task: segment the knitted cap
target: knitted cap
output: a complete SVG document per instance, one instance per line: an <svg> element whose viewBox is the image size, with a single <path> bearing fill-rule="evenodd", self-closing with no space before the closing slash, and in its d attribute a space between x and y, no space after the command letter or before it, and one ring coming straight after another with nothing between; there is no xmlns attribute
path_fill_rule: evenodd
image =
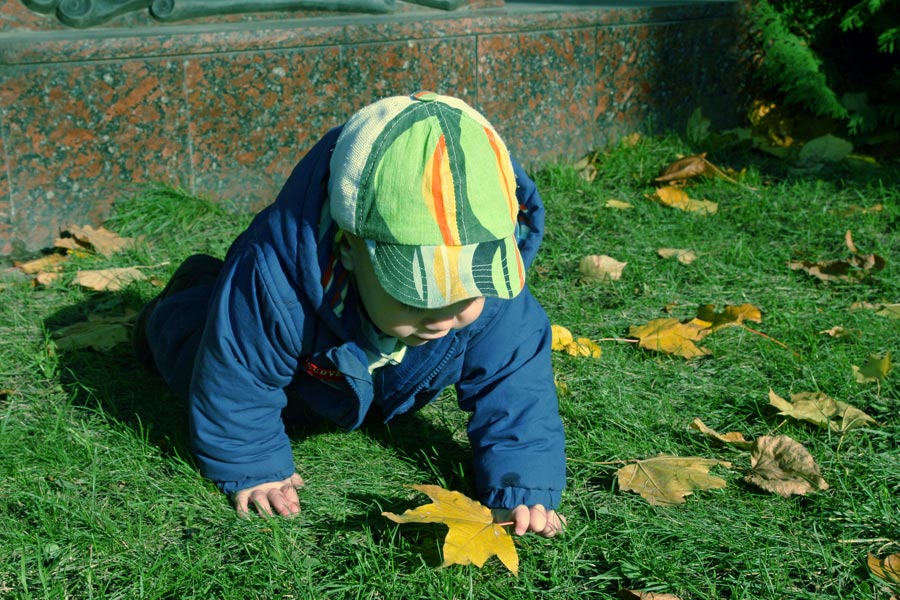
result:
<svg viewBox="0 0 900 600"><path fill-rule="evenodd" d="M373 103L352 116L344 126L330 160L329 197L332 216L340 228L366 240L378 281L391 296L406 304L423 308L437 308L479 296L513 298L524 288L524 267L515 238L518 204L515 193L515 179L508 151L495 130L481 114L459 99L430 92L420 92L411 96L391 97Z"/></svg>

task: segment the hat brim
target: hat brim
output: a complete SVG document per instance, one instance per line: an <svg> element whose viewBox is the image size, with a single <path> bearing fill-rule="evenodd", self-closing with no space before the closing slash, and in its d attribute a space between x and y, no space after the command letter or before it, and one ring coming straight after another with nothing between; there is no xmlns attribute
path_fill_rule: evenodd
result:
<svg viewBox="0 0 900 600"><path fill-rule="evenodd" d="M402 303L419 308L440 308L465 300L481 296L511 299L520 293L525 284L525 269L514 234L501 239L460 246L413 246L366 241L376 276L387 293Z"/></svg>

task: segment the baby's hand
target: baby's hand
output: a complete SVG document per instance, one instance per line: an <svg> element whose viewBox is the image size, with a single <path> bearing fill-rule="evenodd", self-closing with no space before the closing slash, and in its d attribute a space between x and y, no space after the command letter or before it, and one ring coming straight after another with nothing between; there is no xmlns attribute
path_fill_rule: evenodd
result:
<svg viewBox="0 0 900 600"><path fill-rule="evenodd" d="M299 498L296 489L303 486L305 481L295 472L285 480L260 484L237 492L233 496L232 501L235 508L241 515L247 515L251 504L255 507L262 516L274 515L273 510L280 515L287 517L295 515L300 512Z"/></svg>
<svg viewBox="0 0 900 600"><path fill-rule="evenodd" d="M543 537L552 537L561 532L566 524L566 518L552 510L546 510L544 506L538 504L530 507L521 504L513 509L492 509L493 516L496 523L513 523L514 531L517 535L522 535L529 531L534 532Z"/></svg>

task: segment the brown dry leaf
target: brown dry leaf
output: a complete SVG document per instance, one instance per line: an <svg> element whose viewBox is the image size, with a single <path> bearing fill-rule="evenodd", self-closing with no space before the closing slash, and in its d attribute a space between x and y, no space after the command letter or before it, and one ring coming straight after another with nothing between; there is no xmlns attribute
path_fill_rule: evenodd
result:
<svg viewBox="0 0 900 600"><path fill-rule="evenodd" d="M57 253L53 253L40 258L24 262L15 262L14 266L27 274L33 275L43 272L52 272L59 271L62 267L62 263L68 259L65 255Z"/></svg>
<svg viewBox="0 0 900 600"><path fill-rule="evenodd" d="M591 182L595 179L598 173L597 164L599 163L601 155L599 151L593 151L575 162L573 166L578 173L580 177L586 181Z"/></svg>
<svg viewBox="0 0 900 600"><path fill-rule="evenodd" d="M751 304L744 304L737 306L726 305L721 313L715 313L715 305L710 304L699 307L697 314L697 318L711 323L711 333L727 327L742 325L745 320L760 323L762 320L761 310Z"/></svg>
<svg viewBox="0 0 900 600"><path fill-rule="evenodd" d="M836 210L830 211L841 216L849 216L855 214L869 214L883 211L883 206L881 203L877 203L869 207L863 207L856 205L852 205L842 210Z"/></svg>
<svg viewBox="0 0 900 600"><path fill-rule="evenodd" d="M604 206L608 208L623 210L634 209L633 205L627 202L622 201L614 199L608 199Z"/></svg>
<svg viewBox="0 0 900 600"><path fill-rule="evenodd" d="M721 434L710 428L700 419L695 417L690 424L690 427L719 442L725 445L731 446L743 450L749 450L753 443L745 439L742 433L738 432L730 432Z"/></svg>
<svg viewBox="0 0 900 600"><path fill-rule="evenodd" d="M850 258L845 260L811 261L803 260L789 262L788 266L793 270L802 270L823 281L857 281L864 278L872 272L883 270L887 262L881 257L875 254L863 254L859 253L852 239L852 233L849 229L845 234L845 243L852 254Z"/></svg>
<svg viewBox="0 0 900 600"><path fill-rule="evenodd" d="M788 262L789 268L793 270L802 270L814 277L826 282L835 281L852 281L862 279L872 272L883 269L886 263L880 256L872 254L863 256L858 255L846 260L835 260L814 262L805 260Z"/></svg>
<svg viewBox="0 0 900 600"><path fill-rule="evenodd" d="M829 486L822 476L818 467L806 448L788 436L762 436L754 441L751 451L751 470L744 476L745 481L766 491L772 492L786 498L792 495L805 495L818 490L826 490Z"/></svg>
<svg viewBox="0 0 900 600"><path fill-rule="evenodd" d="M89 225L83 226L70 225L64 232L72 237L57 238L54 247L65 248L73 250L84 249L91 249L104 256L108 257L117 252L133 246L136 241L132 238L124 238L102 227L95 229Z"/></svg>
<svg viewBox="0 0 900 600"><path fill-rule="evenodd" d="M779 414L812 423L819 426L828 428L832 431L842 433L857 428L878 425L874 419L862 411L844 402L836 400L821 392L802 392L791 395L791 403L770 390L769 395L770 404L779 410Z"/></svg>
<svg viewBox="0 0 900 600"><path fill-rule="evenodd" d="M845 328L841 326L835 326L829 329L819 331L818 334L827 335L837 339L855 339L861 337L862 333L860 330Z"/></svg>
<svg viewBox="0 0 900 600"><path fill-rule="evenodd" d="M586 280L605 282L614 281L620 279L624 268L628 264L605 255L590 255L582 258L579 264L579 271Z"/></svg>
<svg viewBox="0 0 900 600"><path fill-rule="evenodd" d="M36 274L34 281L38 284L43 286L47 286L57 281L61 278L62 274L58 272L40 272Z"/></svg>
<svg viewBox="0 0 900 600"><path fill-rule="evenodd" d="M552 339L551 350L563 351L572 356L580 356L598 358L602 355L602 350L598 344L587 338L582 337L575 339L569 329L559 325L551 325Z"/></svg>
<svg viewBox="0 0 900 600"><path fill-rule="evenodd" d="M134 316L103 317L91 315L87 321L75 323L52 332L52 336L58 349L62 351L86 348L90 348L103 352L108 351L120 344L128 342L130 338L129 333Z"/></svg>
<svg viewBox="0 0 900 600"><path fill-rule="evenodd" d="M623 600L682 600L677 596L672 594L649 592L624 589L624 588L618 591L619 597Z"/></svg>
<svg viewBox="0 0 900 600"><path fill-rule="evenodd" d="M665 183L675 181L681 181L707 173L707 168L708 162L705 157L707 153L689 156L675 161L664 168L659 175L653 181L659 183Z"/></svg>
<svg viewBox="0 0 900 600"><path fill-rule="evenodd" d="M890 352L886 352L883 356L874 354L869 356L866 364L862 366L851 365L856 381L861 384L870 383L879 383L885 379L892 368L892 364L890 358Z"/></svg>
<svg viewBox="0 0 900 600"><path fill-rule="evenodd" d="M687 249L665 248L661 248L656 251L660 257L666 259L675 257L680 263L687 265L691 264L695 260L697 259L697 254L692 250Z"/></svg>
<svg viewBox="0 0 900 600"><path fill-rule="evenodd" d="M647 349L681 356L685 358L691 358L711 354L708 349L698 346L693 342L698 342L711 332L711 323L697 319L683 323L674 318L662 318L652 320L643 325L630 327L629 336L638 338L640 347Z"/></svg>
<svg viewBox="0 0 900 600"><path fill-rule="evenodd" d="M881 579L890 583L900 584L900 553L894 553L882 559L875 556L869 552L867 559L867 566L872 574Z"/></svg>
<svg viewBox="0 0 900 600"><path fill-rule="evenodd" d="M454 564L474 564L480 568L492 556L497 555L500 560L512 573L517 575L518 567L518 557L512 538L504 527L494 523L492 514L490 509L458 492L446 490L435 485L414 485L408 486L429 496L434 502L405 511L401 516L385 511L382 515L398 523L444 523L449 529L443 547L444 560L442 566Z"/></svg>
<svg viewBox="0 0 900 600"><path fill-rule="evenodd" d="M655 196L646 196L652 200L656 200L665 205L688 212L696 212L702 214L715 214L718 207L716 203L704 200L695 200L690 198L686 192L673 186L663 186L656 190Z"/></svg>
<svg viewBox="0 0 900 600"><path fill-rule="evenodd" d="M730 462L694 457L678 457L661 454L653 458L627 465L616 472L620 489L637 492L652 505L669 506L684 503L684 498L697 490L725 488L726 480L708 474L710 467L721 465L727 468L731 466Z"/></svg>
<svg viewBox="0 0 900 600"><path fill-rule="evenodd" d="M77 272L73 283L97 291L118 291L126 287L132 282L145 279L146 277L137 267L126 267L124 268L113 268L97 270L86 270Z"/></svg>

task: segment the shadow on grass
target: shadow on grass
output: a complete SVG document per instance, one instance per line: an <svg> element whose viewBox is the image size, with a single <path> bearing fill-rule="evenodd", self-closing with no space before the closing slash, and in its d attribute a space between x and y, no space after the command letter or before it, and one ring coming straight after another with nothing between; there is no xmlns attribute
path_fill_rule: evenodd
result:
<svg viewBox="0 0 900 600"><path fill-rule="evenodd" d="M101 352L90 349L58 350L59 380L72 399L74 405L93 410L100 410L116 423L124 426L161 450L164 455L181 457L196 465L190 451L187 406L170 392L159 375L138 362L129 343L122 343L107 351ZM404 415L387 424L383 424L381 415L374 411L367 416L361 431L373 441L393 450L403 460L418 467L428 465L435 479L470 495L472 491L466 488L469 477L463 475L461 465L470 465L471 453L455 439L449 428L436 425L418 414ZM136 313L144 302L139 294L127 290L122 292L97 294L89 297L82 302L63 308L44 319L44 328L51 333L69 325L85 321L90 317L117 316ZM312 415L308 415L307 424L288 426L288 433L294 442L312 436L340 431L338 427ZM376 503L386 498L374 496L364 504L373 508L357 518L370 523L383 521Z"/></svg>

